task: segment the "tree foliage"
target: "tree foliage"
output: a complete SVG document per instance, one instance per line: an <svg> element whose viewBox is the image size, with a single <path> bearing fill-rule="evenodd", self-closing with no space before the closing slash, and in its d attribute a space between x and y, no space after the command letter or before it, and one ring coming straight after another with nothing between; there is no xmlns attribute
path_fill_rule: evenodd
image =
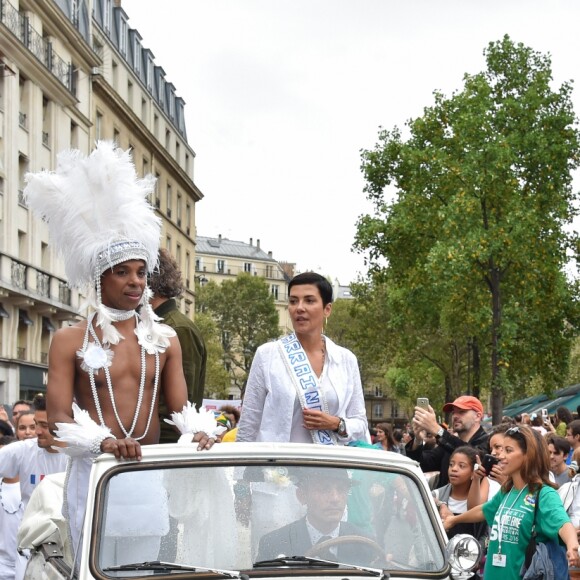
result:
<svg viewBox="0 0 580 580"><path fill-rule="evenodd" d="M196 313L195 322L204 338L207 355L205 383L205 392L208 397L212 397L218 399L227 399L230 382L230 376L224 365L224 353L221 341L221 335L215 322L209 314L201 312Z"/></svg>
<svg viewBox="0 0 580 580"><path fill-rule="evenodd" d="M209 313L214 320L221 337L223 352L223 361L233 384L243 390L257 348L262 344L279 336L279 317L275 307L274 299L264 278L245 274L241 274L234 279L224 281L220 286L212 281L197 291L196 306L198 311Z"/></svg>
<svg viewBox="0 0 580 580"><path fill-rule="evenodd" d="M570 345L577 319L576 291L564 273L568 252L577 252L577 235L564 230L575 214L576 193L572 190L571 173L578 165L579 142L568 82L553 91L550 59L506 37L484 50L488 70L464 77L464 89L448 98L435 91L434 102L419 118L409 121L406 140L398 129L380 131L376 148L362 152L362 165L368 197L374 202L374 213L360 218L354 247L369 253L371 289L384 293L398 356L406 367L428 361L441 372L449 397L465 390L466 344L477 344L481 362L481 379L491 386L493 418L499 420L505 395L520 393L533 380L541 379L548 388L564 378Z"/></svg>

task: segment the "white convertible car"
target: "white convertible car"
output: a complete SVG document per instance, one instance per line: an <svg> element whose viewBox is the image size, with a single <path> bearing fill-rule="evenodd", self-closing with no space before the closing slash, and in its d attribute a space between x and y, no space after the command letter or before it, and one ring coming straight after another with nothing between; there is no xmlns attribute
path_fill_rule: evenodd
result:
<svg viewBox="0 0 580 580"><path fill-rule="evenodd" d="M160 579L252 579L293 577L348 579L352 578L469 579L480 560L480 546L471 536L455 536L449 545L425 479L416 463L402 456L371 449L290 444L223 444L216 445L208 452L196 452L196 446L162 445L144 447L141 462L118 462L110 455L102 455L94 461L84 528L84 541L76 563L70 562L70 548L55 518L37 521L41 534L27 533L32 550L26 577L31 580L150 578Z"/></svg>

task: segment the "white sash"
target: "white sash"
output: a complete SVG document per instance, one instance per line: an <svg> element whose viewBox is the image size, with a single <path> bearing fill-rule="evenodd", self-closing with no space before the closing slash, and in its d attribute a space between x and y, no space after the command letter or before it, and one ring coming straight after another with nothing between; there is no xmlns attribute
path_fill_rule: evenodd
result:
<svg viewBox="0 0 580 580"><path fill-rule="evenodd" d="M302 409L309 409L318 410L328 413L328 405L318 377L314 373L304 349L294 333L293 333L277 341L281 354L296 390L300 404ZM336 445L336 435L330 430L309 430L314 444Z"/></svg>

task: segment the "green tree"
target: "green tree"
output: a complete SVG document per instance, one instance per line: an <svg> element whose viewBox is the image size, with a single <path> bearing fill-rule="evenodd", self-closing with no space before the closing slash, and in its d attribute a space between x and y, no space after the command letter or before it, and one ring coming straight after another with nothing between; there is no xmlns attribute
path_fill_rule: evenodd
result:
<svg viewBox="0 0 580 580"><path fill-rule="evenodd" d="M224 354L221 342L221 335L214 320L208 313L196 312L195 322L204 338L207 353L206 372L205 391L208 396L218 399L227 399L230 382L230 376L224 365Z"/></svg>
<svg viewBox="0 0 580 580"><path fill-rule="evenodd" d="M435 105L425 108L423 116L408 122L409 136L404 140L399 129L381 130L376 148L362 152L362 165L368 197L375 203L375 213L359 219L355 247L369 253L371 279L386 285L392 325L401 332L401 341L411 352L426 354L425 346L430 339L433 351L440 353L431 361L442 369L451 389L460 388L452 379L461 377L461 366L452 360L469 340L476 342L481 359L488 363L481 371L491 388L493 420L500 420L505 394L521 392L532 381L542 380L548 389L565 376L570 344L577 320L576 290L563 273L568 252L576 252L578 238L563 227L574 218L577 198L571 187L571 173L578 165L579 144L569 82L553 91L550 58L507 38L490 44L484 52L488 70L464 77L464 89L447 98L435 91Z"/></svg>
<svg viewBox="0 0 580 580"><path fill-rule="evenodd" d="M221 337L223 352L223 361L233 383L242 390L245 386L250 368L257 348L262 344L279 336L279 319L273 297L266 282L263 278L240 273L235 279L224 281L221 285L211 282L197 290L196 307L198 311L209 313L215 322Z"/></svg>

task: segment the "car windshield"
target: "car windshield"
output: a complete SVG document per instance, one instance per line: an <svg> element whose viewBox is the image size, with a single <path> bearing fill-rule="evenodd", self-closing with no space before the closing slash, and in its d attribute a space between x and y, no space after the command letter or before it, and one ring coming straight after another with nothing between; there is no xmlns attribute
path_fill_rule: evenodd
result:
<svg viewBox="0 0 580 580"><path fill-rule="evenodd" d="M443 570L445 563L442 547L417 482L404 471L313 465L296 465L279 462L260 465L189 465L173 463L151 469L141 466L105 478L98 504L97 532L94 536L97 567L109 577L118 578L136 575L125 565L161 562L184 566L234 571L263 571L267 568L288 565L287 559L294 557L291 566L320 567L314 558L358 566L423 573Z"/></svg>

